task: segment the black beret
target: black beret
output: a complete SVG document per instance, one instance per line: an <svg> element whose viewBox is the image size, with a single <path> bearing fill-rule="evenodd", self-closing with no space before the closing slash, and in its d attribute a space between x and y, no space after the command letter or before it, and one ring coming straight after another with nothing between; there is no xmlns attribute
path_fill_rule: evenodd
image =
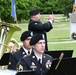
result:
<svg viewBox="0 0 76 75"><path fill-rule="evenodd" d="M45 40L45 38L44 34L36 34L31 38L30 43L30 45L34 45L40 40Z"/></svg>
<svg viewBox="0 0 76 75"><path fill-rule="evenodd" d="M28 37L32 37L33 36L33 32L29 31L24 31L21 35L20 40L23 41L27 39Z"/></svg>
<svg viewBox="0 0 76 75"><path fill-rule="evenodd" d="M38 9L34 9L29 12L29 13L31 16L36 15L41 11Z"/></svg>

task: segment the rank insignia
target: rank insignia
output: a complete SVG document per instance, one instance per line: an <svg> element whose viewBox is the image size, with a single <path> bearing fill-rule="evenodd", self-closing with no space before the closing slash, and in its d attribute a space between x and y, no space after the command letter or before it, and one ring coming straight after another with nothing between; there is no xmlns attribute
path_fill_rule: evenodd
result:
<svg viewBox="0 0 76 75"><path fill-rule="evenodd" d="M30 67L32 70L35 70L37 67L33 61L32 64Z"/></svg>
<svg viewBox="0 0 76 75"><path fill-rule="evenodd" d="M19 71L22 71L23 69L23 67L20 63L19 67Z"/></svg>

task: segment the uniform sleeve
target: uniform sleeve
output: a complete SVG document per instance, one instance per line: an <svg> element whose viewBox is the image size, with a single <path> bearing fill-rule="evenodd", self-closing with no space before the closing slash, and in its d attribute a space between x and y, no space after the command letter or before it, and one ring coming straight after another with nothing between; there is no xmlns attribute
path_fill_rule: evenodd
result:
<svg viewBox="0 0 76 75"><path fill-rule="evenodd" d="M28 70L27 64L24 59L25 58L21 58L19 61L18 69L21 71L22 70Z"/></svg>
<svg viewBox="0 0 76 75"><path fill-rule="evenodd" d="M8 69L11 69L16 70L16 67L17 61L14 55L12 54L10 54L9 62L8 67Z"/></svg>
<svg viewBox="0 0 76 75"><path fill-rule="evenodd" d="M51 30L53 28L51 23L49 21L43 24L41 22L37 21L33 21L29 23L29 30L34 31L40 32L41 30L41 32L46 31L47 32Z"/></svg>

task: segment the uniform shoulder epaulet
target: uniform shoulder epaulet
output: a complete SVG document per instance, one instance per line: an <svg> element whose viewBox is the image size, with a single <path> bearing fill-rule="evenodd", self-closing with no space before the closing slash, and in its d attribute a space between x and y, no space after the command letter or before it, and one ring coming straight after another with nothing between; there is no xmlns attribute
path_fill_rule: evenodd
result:
<svg viewBox="0 0 76 75"><path fill-rule="evenodd" d="M51 56L49 55L44 53L45 56Z"/></svg>
<svg viewBox="0 0 76 75"><path fill-rule="evenodd" d="M28 53L28 55L24 55L23 58L25 58L31 55L29 55Z"/></svg>

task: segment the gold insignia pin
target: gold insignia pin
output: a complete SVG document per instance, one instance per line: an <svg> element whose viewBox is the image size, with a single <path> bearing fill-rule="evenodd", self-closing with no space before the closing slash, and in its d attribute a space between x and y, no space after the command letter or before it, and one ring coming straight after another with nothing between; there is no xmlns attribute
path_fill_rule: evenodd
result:
<svg viewBox="0 0 76 75"><path fill-rule="evenodd" d="M19 67L19 71L22 71L23 69L23 67L20 63Z"/></svg>
<svg viewBox="0 0 76 75"><path fill-rule="evenodd" d="M32 58L35 58L35 56L32 56Z"/></svg>
<svg viewBox="0 0 76 75"><path fill-rule="evenodd" d="M32 61L32 65L35 65L34 61L33 63Z"/></svg>
<svg viewBox="0 0 76 75"><path fill-rule="evenodd" d="M25 54L25 52L24 52L21 54Z"/></svg>
<svg viewBox="0 0 76 75"><path fill-rule="evenodd" d="M9 64L10 66L11 62L9 62Z"/></svg>

